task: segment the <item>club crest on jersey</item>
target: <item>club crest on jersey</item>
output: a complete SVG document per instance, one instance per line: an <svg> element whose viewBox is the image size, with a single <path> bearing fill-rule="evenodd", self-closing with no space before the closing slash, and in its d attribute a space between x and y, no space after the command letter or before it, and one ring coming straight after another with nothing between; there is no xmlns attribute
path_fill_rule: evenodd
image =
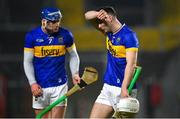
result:
<svg viewBox="0 0 180 119"><path fill-rule="evenodd" d="M59 43L63 43L63 37L59 37L58 40Z"/></svg>
<svg viewBox="0 0 180 119"><path fill-rule="evenodd" d="M36 42L44 42L44 40L42 39L36 39Z"/></svg>
<svg viewBox="0 0 180 119"><path fill-rule="evenodd" d="M113 57L121 58L125 58L126 56L125 46L121 45L115 45L111 42L113 41L111 41L109 39L108 37L106 40L107 50L108 48L110 55L111 53ZM113 42L115 42L117 43L117 39L116 41Z"/></svg>
<svg viewBox="0 0 180 119"><path fill-rule="evenodd" d="M121 39L120 38L119 36L116 40L118 44L118 41L119 43Z"/></svg>

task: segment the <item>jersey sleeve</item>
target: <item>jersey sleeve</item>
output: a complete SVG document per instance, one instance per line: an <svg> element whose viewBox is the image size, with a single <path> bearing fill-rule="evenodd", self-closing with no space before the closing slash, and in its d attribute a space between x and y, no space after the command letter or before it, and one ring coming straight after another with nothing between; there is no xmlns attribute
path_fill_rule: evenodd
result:
<svg viewBox="0 0 180 119"><path fill-rule="evenodd" d="M126 51L133 50L138 50L139 46L139 42L137 37L135 33L131 33L127 34L124 38L124 42L126 50Z"/></svg>
<svg viewBox="0 0 180 119"><path fill-rule="evenodd" d="M33 39L32 35L29 33L27 33L25 37L24 47L24 51L33 51L34 50Z"/></svg>
<svg viewBox="0 0 180 119"><path fill-rule="evenodd" d="M73 48L75 44L74 43L74 38L72 33L70 32L68 32L66 36L66 42L65 46L66 44L66 49L69 50Z"/></svg>

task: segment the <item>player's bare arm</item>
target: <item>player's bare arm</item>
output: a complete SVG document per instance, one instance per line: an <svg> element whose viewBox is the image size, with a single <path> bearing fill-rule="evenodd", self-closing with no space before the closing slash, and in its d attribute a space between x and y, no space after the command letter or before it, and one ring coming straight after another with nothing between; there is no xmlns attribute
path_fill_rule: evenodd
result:
<svg viewBox="0 0 180 119"><path fill-rule="evenodd" d="M137 55L137 51L127 51L126 54L127 66L126 64L124 79L122 84L121 97L129 97L128 90L127 89L130 82L132 78L134 71L135 65L136 67Z"/></svg>
<svg viewBox="0 0 180 119"><path fill-rule="evenodd" d="M102 10L98 11L89 11L85 13L85 19L88 20L96 19L103 20L109 20L107 18L109 17L107 13L108 12L103 11L105 10Z"/></svg>
<svg viewBox="0 0 180 119"><path fill-rule="evenodd" d="M89 11L85 13L85 19L91 23L97 30L99 30L98 25L98 23L99 19L97 17L99 13L98 11Z"/></svg>
<svg viewBox="0 0 180 119"><path fill-rule="evenodd" d="M99 10L101 11L89 11L85 13L85 19L91 23L96 29L103 33L105 32L99 27L104 26L105 23L103 22L107 21L104 19L107 18L107 13L103 10Z"/></svg>
<svg viewBox="0 0 180 119"><path fill-rule="evenodd" d="M91 20L97 18L98 15L98 11L89 11L85 13L85 19L87 20Z"/></svg>

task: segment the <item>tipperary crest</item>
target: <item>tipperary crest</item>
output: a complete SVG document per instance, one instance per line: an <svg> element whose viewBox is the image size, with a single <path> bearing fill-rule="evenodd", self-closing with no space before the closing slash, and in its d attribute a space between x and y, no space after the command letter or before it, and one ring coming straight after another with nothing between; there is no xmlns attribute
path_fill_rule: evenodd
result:
<svg viewBox="0 0 180 119"><path fill-rule="evenodd" d="M121 42L119 41L121 40L119 36L116 40L117 42Z"/></svg>
<svg viewBox="0 0 180 119"><path fill-rule="evenodd" d="M61 37L58 37L58 41L59 43L63 43L63 37L59 36Z"/></svg>

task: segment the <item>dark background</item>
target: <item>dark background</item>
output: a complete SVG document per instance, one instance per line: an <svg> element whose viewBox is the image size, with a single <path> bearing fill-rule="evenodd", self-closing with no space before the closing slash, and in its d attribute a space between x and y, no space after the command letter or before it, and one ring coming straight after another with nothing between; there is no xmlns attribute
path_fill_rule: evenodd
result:
<svg viewBox="0 0 180 119"><path fill-rule="evenodd" d="M67 110L66 117L72 118L74 117L83 118L88 117L93 104L102 87L102 80L106 65L106 53L104 36L88 24L84 19L84 15L85 11L98 8L104 6L113 6L117 11L119 20L123 23L125 23L129 26L136 32L140 42L140 45L138 57L138 65L143 66L142 74L138 82L138 97L140 104L140 111L137 117L149 118L150 117L161 117L165 118L172 117L180 117L180 95L179 91L180 77L180 6L180 0L73 0L45 0L0 0L0 117L6 118L11 117L34 117L34 113L31 107L31 95L30 88L23 70L23 51L24 37L27 32L40 24L40 10L44 7L51 6L60 8L63 15L62 26L71 30L74 35L77 48L81 60L80 71L81 75L85 66L94 66L99 71L99 80L95 83L89 86L83 90L69 97L68 101L69 105ZM67 57L66 65L68 75L70 78L68 61L68 55ZM72 87L71 79L69 78L69 87Z"/></svg>

